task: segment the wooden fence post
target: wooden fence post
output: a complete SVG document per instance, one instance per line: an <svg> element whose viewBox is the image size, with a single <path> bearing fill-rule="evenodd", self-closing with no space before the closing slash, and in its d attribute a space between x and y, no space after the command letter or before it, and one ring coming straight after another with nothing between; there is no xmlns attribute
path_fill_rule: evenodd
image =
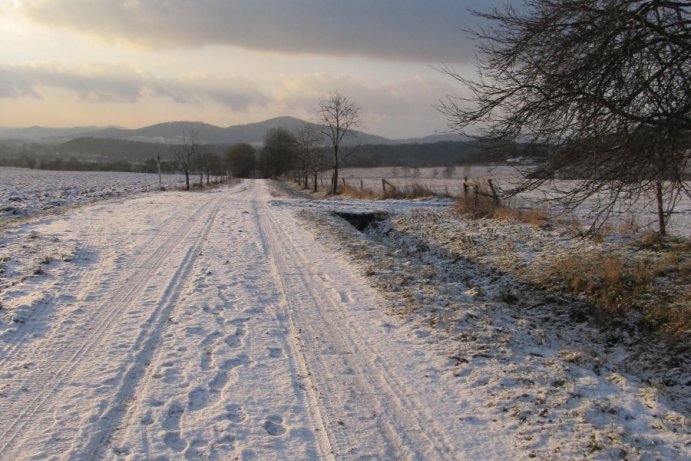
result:
<svg viewBox="0 0 691 461"><path fill-rule="evenodd" d="M469 186L468 184L468 177L466 176L462 185L463 189L464 203L467 208L468 205Z"/></svg>
<svg viewBox="0 0 691 461"><path fill-rule="evenodd" d="M492 179L487 179L488 184L491 191L493 202L494 200L495 205L499 205L499 196L493 184Z"/></svg>
<svg viewBox="0 0 691 461"><path fill-rule="evenodd" d="M389 182L384 179L382 179L382 190L384 195L386 195L386 186L389 186L392 190L395 193L397 189L395 185Z"/></svg>

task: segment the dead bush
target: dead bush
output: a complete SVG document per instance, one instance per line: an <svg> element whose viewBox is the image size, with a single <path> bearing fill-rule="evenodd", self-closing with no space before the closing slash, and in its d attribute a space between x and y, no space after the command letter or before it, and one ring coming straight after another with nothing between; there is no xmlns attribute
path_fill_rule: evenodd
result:
<svg viewBox="0 0 691 461"><path fill-rule="evenodd" d="M455 203L455 210L473 219L487 218L511 221L517 221L536 226L543 226L548 220L548 213L544 210L536 209L525 207L518 207L509 202L505 203L501 203L486 190L479 189L478 193L458 198Z"/></svg>
<svg viewBox="0 0 691 461"><path fill-rule="evenodd" d="M369 200L374 200L378 198L375 193L367 189L356 189L348 185L343 185L340 189L340 195L351 198Z"/></svg>
<svg viewBox="0 0 691 461"><path fill-rule="evenodd" d="M411 198L430 197L439 195L428 186L416 182L404 188L404 192L405 198Z"/></svg>
<svg viewBox="0 0 691 461"><path fill-rule="evenodd" d="M386 187L381 196L382 199L410 199L440 196L449 196L445 193L439 193L432 189L427 185L415 182L404 186L396 186L395 188L390 186Z"/></svg>

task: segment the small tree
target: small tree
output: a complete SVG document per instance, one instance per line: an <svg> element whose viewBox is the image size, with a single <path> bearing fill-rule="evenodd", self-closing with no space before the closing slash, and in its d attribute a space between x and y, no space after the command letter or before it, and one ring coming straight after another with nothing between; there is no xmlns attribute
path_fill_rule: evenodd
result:
<svg viewBox="0 0 691 461"><path fill-rule="evenodd" d="M298 155L298 144L296 139L292 133L286 128L279 127L270 129L265 136L264 147L261 152L260 159L260 167L264 176L271 178L280 176L287 173L293 169Z"/></svg>
<svg viewBox="0 0 691 461"><path fill-rule="evenodd" d="M317 192L317 186L318 174L322 166L322 153L318 145L321 135L318 127L309 123L305 123L295 131L295 135L299 148L298 162L300 167L301 180L305 189L309 188L309 177L312 176L313 180L313 191Z"/></svg>
<svg viewBox="0 0 691 461"><path fill-rule="evenodd" d="M341 163L356 149L352 149L346 153L341 152L341 146L344 139L355 135L355 128L359 126L361 122L360 114L361 110L351 99L335 91L326 98L320 101L320 107L319 111L322 128L322 133L328 140L331 149L333 170L331 185L331 191L334 195L338 193L338 173Z"/></svg>
<svg viewBox="0 0 691 461"><path fill-rule="evenodd" d="M255 168L256 161L255 150L250 144L242 143L231 146L226 152L225 161L227 167L234 177L246 178L251 176Z"/></svg>
<svg viewBox="0 0 691 461"><path fill-rule="evenodd" d="M197 157L197 167L199 171L200 175L200 186L204 185L203 184L203 176L206 175L206 185L210 185L210 178L211 174L215 174L218 170L219 161L219 157L214 153L205 149L204 151L201 151Z"/></svg>
<svg viewBox="0 0 691 461"><path fill-rule="evenodd" d="M181 138L181 143L172 147L172 152L175 159L185 175L186 181L186 190L190 191L190 183L189 176L195 165L200 150L200 146L198 140L198 134L196 130L192 130L186 135Z"/></svg>

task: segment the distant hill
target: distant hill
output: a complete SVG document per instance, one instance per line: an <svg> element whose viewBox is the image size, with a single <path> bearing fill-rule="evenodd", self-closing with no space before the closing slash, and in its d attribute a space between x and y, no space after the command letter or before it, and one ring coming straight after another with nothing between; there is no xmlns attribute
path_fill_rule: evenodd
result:
<svg viewBox="0 0 691 461"><path fill-rule="evenodd" d="M200 142L207 144L226 145L241 143L261 144L267 131L276 127L282 127L292 130L301 126L306 122L294 117L282 116L255 123L225 127L221 127L201 122L179 121L166 122L135 129L112 127L105 128L101 127L49 128L40 127L18 128L0 128L0 139L10 139L57 144L66 142L76 138L103 138L167 144L180 142L181 138L189 135L192 131L196 131ZM459 141L468 140L453 134L434 134L426 137L395 140L360 131L355 138L346 139L348 143L363 144L421 144L445 141Z"/></svg>
<svg viewBox="0 0 691 461"><path fill-rule="evenodd" d="M261 144L266 134L270 129L279 127L293 130L303 125L305 121L292 117L285 116L248 124L231 126L224 128L200 122L189 122L185 121L161 123L138 129L110 129L100 130L89 133L89 137L102 138L126 139L149 142L168 143L176 143L193 132L197 134L200 142L208 144L224 144L228 145L240 143ZM357 143L392 143L386 138L382 137L358 131Z"/></svg>
<svg viewBox="0 0 691 461"><path fill-rule="evenodd" d="M37 126L32 127L18 128L6 128L0 127L0 139L41 142L48 142L55 143L64 142L77 137L85 136L97 130L101 130L103 128L93 126L83 127L61 128L49 128Z"/></svg>

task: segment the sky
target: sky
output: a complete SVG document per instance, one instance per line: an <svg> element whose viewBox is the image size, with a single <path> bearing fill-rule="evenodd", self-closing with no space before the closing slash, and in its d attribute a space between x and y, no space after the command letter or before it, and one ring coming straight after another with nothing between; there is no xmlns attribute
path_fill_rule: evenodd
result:
<svg viewBox="0 0 691 461"><path fill-rule="evenodd" d="M438 71L442 65L452 66L461 75L475 75L475 47L466 30L478 22L469 9L485 10L501 1L455 0L0 0L0 127L42 126L59 127L111 125L136 128L166 121L189 120L224 126L249 123L284 115L315 121L320 100L335 90L351 99L361 108L363 131L393 138L415 137L448 130L445 118L433 107L448 94L462 95L464 90L456 81Z"/></svg>

